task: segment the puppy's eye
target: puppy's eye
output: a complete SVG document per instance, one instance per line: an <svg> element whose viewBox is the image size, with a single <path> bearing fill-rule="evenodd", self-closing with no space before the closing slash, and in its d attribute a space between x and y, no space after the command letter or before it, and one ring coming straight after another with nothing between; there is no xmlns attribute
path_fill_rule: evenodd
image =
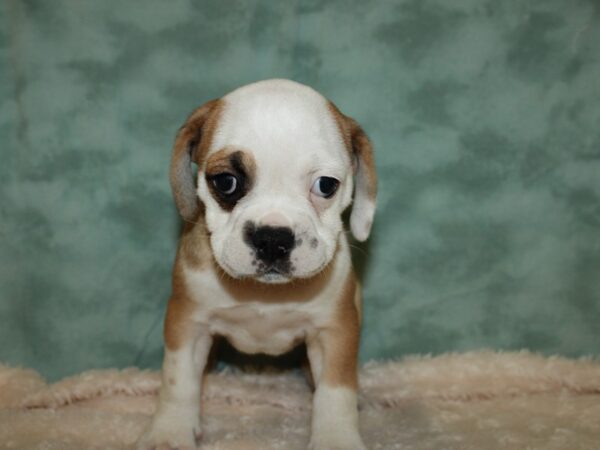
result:
<svg viewBox="0 0 600 450"><path fill-rule="evenodd" d="M311 189L311 192L319 197L328 198L332 197L336 192L339 185L339 181L335 178L323 176L318 178L314 183Z"/></svg>
<svg viewBox="0 0 600 450"><path fill-rule="evenodd" d="M238 180L234 175L226 173L222 173L214 176L211 181L218 192L226 196L234 194L236 192L238 185Z"/></svg>

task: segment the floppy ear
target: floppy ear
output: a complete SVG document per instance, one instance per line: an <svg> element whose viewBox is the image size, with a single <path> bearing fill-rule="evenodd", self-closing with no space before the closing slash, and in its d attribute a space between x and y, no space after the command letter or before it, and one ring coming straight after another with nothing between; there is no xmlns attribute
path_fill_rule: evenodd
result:
<svg viewBox="0 0 600 450"><path fill-rule="evenodd" d="M377 189L377 178L372 146L367 135L355 120L341 113L335 105L330 102L330 108L337 122L346 145L350 152L355 171L355 180L354 197L350 221L350 227L353 235L359 241L364 241L369 237L375 212Z"/></svg>
<svg viewBox="0 0 600 450"><path fill-rule="evenodd" d="M196 188L192 171L191 162L195 162L200 166L209 148L216 125L221 104L221 100L212 100L193 111L177 134L172 153L170 168L170 182L175 202L181 216L186 220L193 221L199 210L199 200L196 193Z"/></svg>

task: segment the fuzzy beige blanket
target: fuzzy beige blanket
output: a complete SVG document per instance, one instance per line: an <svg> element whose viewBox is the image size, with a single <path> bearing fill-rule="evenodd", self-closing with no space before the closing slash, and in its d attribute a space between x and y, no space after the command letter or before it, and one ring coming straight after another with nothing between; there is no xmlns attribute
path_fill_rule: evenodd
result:
<svg viewBox="0 0 600 450"><path fill-rule="evenodd" d="M574 360L557 357L547 358L529 353L497 353L484 351L433 357L409 357L397 362L371 363L362 368L360 376L361 388L360 411L362 436L370 449L569 449L600 449L600 361ZM159 373L134 369L88 371L49 385L34 371L0 365L0 449L76 450L89 449L124 449L131 445L142 431L153 411L160 382ZM203 404L205 436L202 449L304 449L308 441L311 394L305 380L297 374L243 374L227 371L207 375Z"/></svg>

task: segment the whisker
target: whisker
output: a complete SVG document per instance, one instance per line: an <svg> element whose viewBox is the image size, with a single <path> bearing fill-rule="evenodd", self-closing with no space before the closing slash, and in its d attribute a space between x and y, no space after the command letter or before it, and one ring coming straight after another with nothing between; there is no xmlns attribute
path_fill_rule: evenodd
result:
<svg viewBox="0 0 600 450"><path fill-rule="evenodd" d="M179 218L184 222L192 224L198 224L201 222L198 222L187 219L184 217L180 215Z"/></svg>
<svg viewBox="0 0 600 450"><path fill-rule="evenodd" d="M360 246L352 244L349 244L350 248L351 248L360 252L363 256L368 257L369 255L369 251Z"/></svg>

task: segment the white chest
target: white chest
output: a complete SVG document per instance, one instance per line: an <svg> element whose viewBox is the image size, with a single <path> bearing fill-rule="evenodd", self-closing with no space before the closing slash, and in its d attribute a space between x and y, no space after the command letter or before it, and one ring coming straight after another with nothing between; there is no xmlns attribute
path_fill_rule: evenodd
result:
<svg viewBox="0 0 600 450"><path fill-rule="evenodd" d="M226 337L235 348L246 353L264 353L274 355L286 352L328 325L338 308L340 290L351 269L349 253L345 244L327 271L309 282L299 283L292 285L261 285L249 283L244 284L239 281L227 278L211 269L197 271L185 270L186 284L191 297L198 306L193 319L212 334Z"/></svg>
<svg viewBox="0 0 600 450"><path fill-rule="evenodd" d="M287 307L283 305L244 304L233 306L213 309L209 315L208 325L210 333L226 337L231 344L239 350L248 353L264 353L274 355L280 354L289 350L295 345L303 341L306 337L315 330L315 322L307 312L294 310L292 306Z"/></svg>

